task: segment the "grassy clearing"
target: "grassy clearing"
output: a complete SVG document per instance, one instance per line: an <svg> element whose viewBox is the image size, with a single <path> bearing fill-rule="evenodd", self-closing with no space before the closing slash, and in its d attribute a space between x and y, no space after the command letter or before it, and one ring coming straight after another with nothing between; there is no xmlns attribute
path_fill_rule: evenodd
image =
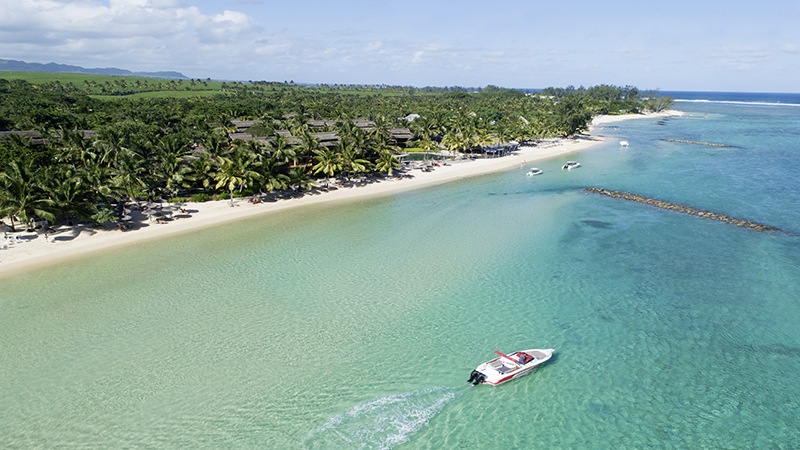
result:
<svg viewBox="0 0 800 450"><path fill-rule="evenodd" d="M0 78L10 80L21 79L33 84L40 84L57 81L64 84L71 82L77 86L82 86L84 81L95 82L99 84L108 82L112 83L123 80L127 83L143 82L147 81L150 85L162 83L167 84L172 80L166 79L132 76L101 75L77 73L57 73L35 72L7 71L0 71ZM209 89L219 89L222 83L218 82L208 81ZM183 80L184 83L188 83L188 80Z"/></svg>
<svg viewBox="0 0 800 450"><path fill-rule="evenodd" d="M131 76L98 75L77 73L56 73L9 71L0 71L0 79L13 80L23 80L35 86L41 86L46 89L52 89L51 83L59 83L64 86L72 85L77 92L89 95L94 98L107 101L142 98L186 98L207 97L221 94L226 95L223 91L223 85L227 85L225 90L229 94L236 90L249 91L248 84L207 81L199 81L183 80L176 80ZM400 91L373 89L334 89L272 84L260 87L257 82L253 89L266 94L289 91L305 91L323 94L333 94L363 98L375 96L395 97L408 95L407 91Z"/></svg>

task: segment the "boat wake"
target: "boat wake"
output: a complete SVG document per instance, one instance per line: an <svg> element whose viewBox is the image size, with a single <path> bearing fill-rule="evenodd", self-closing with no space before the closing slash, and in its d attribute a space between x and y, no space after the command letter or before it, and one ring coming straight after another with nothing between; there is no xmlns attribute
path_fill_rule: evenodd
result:
<svg viewBox="0 0 800 450"><path fill-rule="evenodd" d="M355 406L347 412L334 415L324 424L307 435L301 445L306 449L390 449L407 441L422 428L447 404L463 394L464 389L449 387L435 387L430 389L394 394L377 398Z"/></svg>

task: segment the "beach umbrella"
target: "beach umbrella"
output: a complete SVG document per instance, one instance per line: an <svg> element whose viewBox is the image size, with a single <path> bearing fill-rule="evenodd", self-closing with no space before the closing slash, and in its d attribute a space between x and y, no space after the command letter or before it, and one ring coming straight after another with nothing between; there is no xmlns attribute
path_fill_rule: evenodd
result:
<svg viewBox="0 0 800 450"><path fill-rule="evenodd" d="M39 236L44 235L46 239L48 235L48 234L52 232L53 230L46 225L42 226L42 227L35 229L35 231Z"/></svg>
<svg viewBox="0 0 800 450"><path fill-rule="evenodd" d="M160 212L160 211L153 209L147 209L142 212L149 217L152 222L154 216L162 214Z"/></svg>

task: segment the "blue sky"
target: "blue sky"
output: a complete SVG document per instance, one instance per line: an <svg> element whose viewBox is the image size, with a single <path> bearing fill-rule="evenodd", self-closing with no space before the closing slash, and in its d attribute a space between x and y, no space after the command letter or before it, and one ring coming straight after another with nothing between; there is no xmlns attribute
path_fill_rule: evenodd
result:
<svg viewBox="0 0 800 450"><path fill-rule="evenodd" d="M641 89L800 92L800 2L765 0L755 2L710 0L651 2L617 0L558 2L553 1L395 0L330 1L214 0L0 0L0 58L43 63L53 62L91 67L115 67L138 71L176 70L192 78L283 81L314 83L375 84L426 86L484 86L491 84L507 87L589 86L598 84L635 85Z"/></svg>

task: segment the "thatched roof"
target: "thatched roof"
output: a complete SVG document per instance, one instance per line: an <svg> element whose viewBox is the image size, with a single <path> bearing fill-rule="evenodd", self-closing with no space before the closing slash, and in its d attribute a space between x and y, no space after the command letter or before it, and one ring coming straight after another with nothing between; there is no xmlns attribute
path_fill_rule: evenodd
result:
<svg viewBox="0 0 800 450"><path fill-rule="evenodd" d="M335 145L339 140L338 134L333 130L328 132L312 132L311 135L323 146L329 147ZM403 145L416 136L407 128L390 128L388 130L391 136L398 144ZM265 138L258 137L254 137L249 133L238 132L229 134L230 139L240 139L246 142L252 140L263 142L271 142L274 138L269 137ZM275 134L283 136L289 144L294 145L298 144L302 141L297 137L293 136L290 130L274 130ZM331 126L342 121L312 120L308 124L312 127ZM374 121L358 119L353 121L356 125L368 130L375 127ZM245 123L245 121L239 121L239 123Z"/></svg>
<svg viewBox="0 0 800 450"><path fill-rule="evenodd" d="M412 139L416 136L407 128L391 128L388 130L392 137L392 138L399 142L404 142Z"/></svg>
<svg viewBox="0 0 800 450"><path fill-rule="evenodd" d="M256 125L262 124L265 122L261 120L245 120L233 119L229 121L236 127L239 132L246 130Z"/></svg>
<svg viewBox="0 0 800 450"><path fill-rule="evenodd" d="M7 130L3 131L0 131L0 142L12 135L24 136L31 139L31 146L37 146L44 145L49 143L49 140L43 137L38 131L32 130ZM96 136L96 132L92 130L76 130L86 138L92 137ZM52 133L60 138L62 135L61 130L54 130Z"/></svg>
<svg viewBox="0 0 800 450"><path fill-rule="evenodd" d="M342 121L322 120L313 119L308 121L307 124L310 127L318 128L327 127L332 127L341 122Z"/></svg>
<svg viewBox="0 0 800 450"><path fill-rule="evenodd" d="M376 125L374 121L363 119L352 119L353 124L357 127L362 128L372 128Z"/></svg>

